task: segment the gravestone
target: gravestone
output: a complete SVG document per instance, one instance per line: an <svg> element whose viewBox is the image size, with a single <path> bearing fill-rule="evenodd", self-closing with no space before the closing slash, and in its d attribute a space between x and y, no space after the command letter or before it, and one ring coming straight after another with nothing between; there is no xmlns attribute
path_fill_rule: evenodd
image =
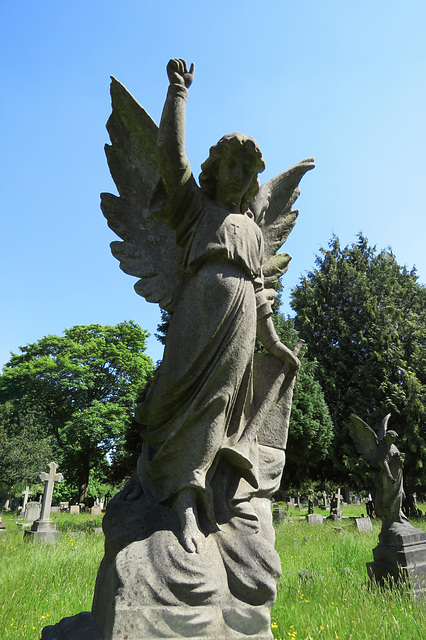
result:
<svg viewBox="0 0 426 640"><path fill-rule="evenodd" d="M273 521L276 525L277 524L281 523L285 519L287 515L285 510L283 506L279 504L275 504L274 503L272 512L273 516Z"/></svg>
<svg viewBox="0 0 426 640"><path fill-rule="evenodd" d="M101 509L100 505L95 505L93 506L92 506L90 511L91 515L99 515L102 513L102 509Z"/></svg>
<svg viewBox="0 0 426 640"><path fill-rule="evenodd" d="M31 502L27 502L25 510L23 514L23 519L34 522L34 521L39 519L40 515L41 507L39 502L29 501Z"/></svg>
<svg viewBox="0 0 426 640"><path fill-rule="evenodd" d="M52 505L50 510L50 514L51 513L59 514L60 512L60 506L58 505Z"/></svg>
<svg viewBox="0 0 426 640"><path fill-rule="evenodd" d="M343 513L340 507L341 496L340 489L341 488L339 488L337 493L334 494L330 503L330 514L329 518L333 520L340 520L342 517Z"/></svg>
<svg viewBox="0 0 426 640"><path fill-rule="evenodd" d="M367 563L367 571L370 578L383 586L390 586L394 583L403 583L411 589L415 597L424 602L426 601L426 533L407 523L394 522L388 527L383 527L379 537L379 543L373 550L374 561Z"/></svg>
<svg viewBox="0 0 426 640"><path fill-rule="evenodd" d="M63 510L67 510L69 507L69 501L63 501L61 502L60 503L60 509Z"/></svg>
<svg viewBox="0 0 426 640"><path fill-rule="evenodd" d="M71 505L70 508L70 513L73 514L79 514L80 512L80 505Z"/></svg>
<svg viewBox="0 0 426 640"><path fill-rule="evenodd" d="M314 525L318 525L318 524L322 525L325 517L320 514L318 514L312 513L314 514L309 514L306 516L306 520L309 524Z"/></svg>
<svg viewBox="0 0 426 640"><path fill-rule="evenodd" d="M21 514L24 513L26 505L28 500L29 494L29 488L27 485L24 491L22 491L22 495L24 496L23 501Z"/></svg>
<svg viewBox="0 0 426 640"><path fill-rule="evenodd" d="M0 515L0 533L5 532L6 530L6 524L2 522L2 518Z"/></svg>
<svg viewBox="0 0 426 640"><path fill-rule="evenodd" d="M368 517L363 517L361 518L355 518L355 522L358 530L360 533L367 532L372 532L373 530L372 524L370 518Z"/></svg>
<svg viewBox="0 0 426 640"><path fill-rule="evenodd" d="M49 473L41 472L38 476L41 482L45 482L41 508L40 518L34 521L30 530L25 531L24 537L28 536L35 540L47 542L56 542L60 536L60 532L56 531L55 523L50 519L50 515L54 482L61 482L63 478L62 474L56 472L57 467L56 463L52 462L49 465Z"/></svg>

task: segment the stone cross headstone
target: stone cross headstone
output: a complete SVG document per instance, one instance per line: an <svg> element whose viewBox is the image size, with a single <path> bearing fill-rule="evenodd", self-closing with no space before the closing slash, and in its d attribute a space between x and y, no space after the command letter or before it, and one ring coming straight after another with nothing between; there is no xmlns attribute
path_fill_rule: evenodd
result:
<svg viewBox="0 0 426 640"><path fill-rule="evenodd" d="M340 487L335 495L336 500L337 498L337 509L340 509L340 505L342 496L340 492Z"/></svg>
<svg viewBox="0 0 426 640"><path fill-rule="evenodd" d="M63 478L62 474L56 473L57 467L56 463L52 462L48 465L49 473L41 472L38 476L41 482L45 483L43 496L42 500L40 518L34 522L30 530L25 532L25 535L30 535L36 538L49 542L54 542L60 536L60 532L56 532L56 527L54 523L50 518L51 507L53 490L55 482L61 482Z"/></svg>
<svg viewBox="0 0 426 640"><path fill-rule="evenodd" d="M62 474L56 473L57 467L56 463L52 462L48 465L49 467L49 473L41 472L38 476L40 481L45 483L44 491L42 500L42 504L40 517L40 521L45 521L49 520L51 507L53 490L55 482L61 482L63 478Z"/></svg>
<svg viewBox="0 0 426 640"><path fill-rule="evenodd" d="M23 492L22 490L22 495L24 496L23 501L21 514L22 513L26 510L25 509L28 499L29 495L29 488L28 484Z"/></svg>

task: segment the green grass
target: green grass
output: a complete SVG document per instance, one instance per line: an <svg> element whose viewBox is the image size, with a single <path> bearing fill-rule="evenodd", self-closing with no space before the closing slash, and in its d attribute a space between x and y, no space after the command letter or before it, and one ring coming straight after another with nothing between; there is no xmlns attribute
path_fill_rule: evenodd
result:
<svg viewBox="0 0 426 640"><path fill-rule="evenodd" d="M78 516L62 515L57 518L58 528L64 532L58 544L44 544L29 540L24 541L22 531L18 529L13 518L3 515L3 520L7 527L7 533L0 534L0 640L39 640L42 628L50 623L59 621L62 617L73 615L81 611L90 610L97 571L103 554L103 536L88 533L94 521L98 527L102 518L83 515Z"/></svg>
<svg viewBox="0 0 426 640"><path fill-rule="evenodd" d="M304 514L294 509L294 514L277 528L277 549L281 556L283 574L279 581L277 601L272 612L272 628L275 638L291 640L421 640L426 637L426 610L414 602L408 593L395 590L386 592L369 586L365 564L373 559L372 550L376 545L381 523L373 522L374 532L359 534L352 520L345 520L341 523L327 522L320 526L309 525L299 516ZM103 536L91 534L94 527L100 526L101 516L61 514L55 517L57 528L64 532L57 545L46 545L23 540L23 532L17 529L14 517L2 515L9 533L0 535L0 640L39 640L42 627L81 611L90 610L97 571L103 554ZM360 515L362 511L351 513L357 507L345 508L343 514ZM417 527L426 530L426 523L416 523ZM342 527L342 532L336 531L335 527Z"/></svg>
<svg viewBox="0 0 426 640"><path fill-rule="evenodd" d="M272 627L274 638L290 640L372 640L423 640L426 636L426 609L413 601L409 593L398 590L384 590L370 586L366 571L366 563L373 560L372 549L377 545L381 522L373 522L373 532L359 534L353 521L327 522L322 525L309 525L296 517L291 517L277 528L276 547L282 560L282 575L278 584L278 596L272 612ZM416 526L426 531L426 524L415 522Z"/></svg>

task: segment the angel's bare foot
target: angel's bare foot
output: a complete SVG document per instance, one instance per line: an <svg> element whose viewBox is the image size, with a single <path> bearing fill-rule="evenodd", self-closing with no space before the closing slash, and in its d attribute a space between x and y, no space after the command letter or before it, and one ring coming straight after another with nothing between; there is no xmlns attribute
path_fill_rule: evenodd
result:
<svg viewBox="0 0 426 640"><path fill-rule="evenodd" d="M196 504L196 494L194 489L188 488L180 491L177 495L174 501L173 506L179 518L181 526L181 542L184 549L190 553L200 553L203 549L205 545L205 538L199 527Z"/></svg>

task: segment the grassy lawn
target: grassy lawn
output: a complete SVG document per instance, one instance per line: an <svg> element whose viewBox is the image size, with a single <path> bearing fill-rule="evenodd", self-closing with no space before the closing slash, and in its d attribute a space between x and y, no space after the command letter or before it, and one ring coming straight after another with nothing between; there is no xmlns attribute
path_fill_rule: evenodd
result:
<svg viewBox="0 0 426 640"><path fill-rule="evenodd" d="M308 525L300 516L307 512L290 509L293 514L277 527L277 549L282 559L282 574L278 586L278 598L272 612L272 627L274 638L289 640L423 640L426 636L426 610L412 600L409 594L398 591L388 592L369 587L365 564L373 559L372 550L376 545L381 523L373 522L374 533L359 534L352 520L344 520L338 523L327 522L322 525ZM22 531L17 528L14 517L3 515L9 533L0 535L0 640L39 640L43 627L62 618L91 608L95 578L103 552L103 536L92 533L94 527L100 526L101 516L80 515L56 515L57 528L64 532L57 545L45 545L24 541ZM344 515L360 515L365 510L360 507L344 507ZM415 522L416 526L426 531L426 522Z"/></svg>

